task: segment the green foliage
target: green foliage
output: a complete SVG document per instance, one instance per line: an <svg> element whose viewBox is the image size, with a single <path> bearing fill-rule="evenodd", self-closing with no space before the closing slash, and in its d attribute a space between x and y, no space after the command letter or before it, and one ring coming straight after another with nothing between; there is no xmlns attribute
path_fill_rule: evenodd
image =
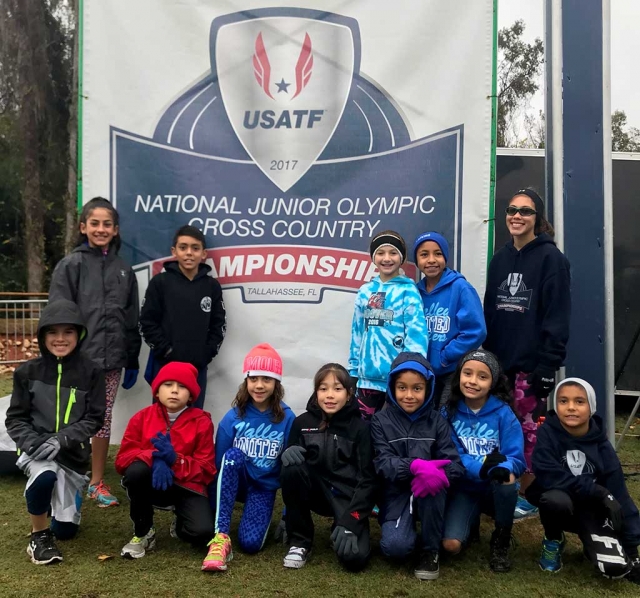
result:
<svg viewBox="0 0 640 598"><path fill-rule="evenodd" d="M525 22L519 19L512 26L500 29L498 33L498 104L497 143L499 147L508 147L508 136L509 128L517 110L523 106L539 88L538 81L544 59L543 41L538 38L531 44L525 42L522 37L525 30Z"/></svg>
<svg viewBox="0 0 640 598"><path fill-rule="evenodd" d="M627 117L625 112L621 110L617 110L612 114L611 121L612 143L612 151L625 152L640 152L640 130L634 127L627 126Z"/></svg>

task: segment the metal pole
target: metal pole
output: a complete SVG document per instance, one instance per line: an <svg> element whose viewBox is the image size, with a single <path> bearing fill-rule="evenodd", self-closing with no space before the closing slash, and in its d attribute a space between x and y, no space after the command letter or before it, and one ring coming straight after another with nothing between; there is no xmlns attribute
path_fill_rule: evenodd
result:
<svg viewBox="0 0 640 598"><path fill-rule="evenodd" d="M564 169L563 116L563 77L562 0L551 0L547 3L551 9L550 30L551 44L551 72L550 83L552 136L550 141L553 159L552 173L553 207L552 221L555 231L555 240L559 250L564 251L564 184L563 173Z"/></svg>
<svg viewBox="0 0 640 598"><path fill-rule="evenodd" d="M607 436L611 443L615 443L615 362L614 315L613 230L613 219L611 133L611 27L611 19L610 0L602 0L603 19L603 148L604 248L605 308L605 358L606 414Z"/></svg>

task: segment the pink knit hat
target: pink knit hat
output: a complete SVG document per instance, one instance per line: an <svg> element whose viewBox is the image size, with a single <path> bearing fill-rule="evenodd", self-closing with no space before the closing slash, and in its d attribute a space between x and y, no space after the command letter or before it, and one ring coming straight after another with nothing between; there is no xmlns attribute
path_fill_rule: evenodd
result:
<svg viewBox="0 0 640 598"><path fill-rule="evenodd" d="M282 359L275 349L267 343L262 343L252 348L246 356L243 365L243 377L246 378L250 376L264 376L273 378L280 381L282 380Z"/></svg>

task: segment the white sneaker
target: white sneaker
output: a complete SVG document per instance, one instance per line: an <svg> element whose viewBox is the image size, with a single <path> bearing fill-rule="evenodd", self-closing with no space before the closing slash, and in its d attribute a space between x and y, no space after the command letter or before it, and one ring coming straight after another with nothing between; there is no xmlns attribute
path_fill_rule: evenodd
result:
<svg viewBox="0 0 640 598"><path fill-rule="evenodd" d="M156 542L155 537L156 532L153 526L146 535L142 537L139 537L134 535L130 542L123 547L121 551L121 556L130 559L136 559L144 557L147 551L154 550Z"/></svg>
<svg viewBox="0 0 640 598"><path fill-rule="evenodd" d="M283 564L284 568L289 568L300 569L306 564L310 551L306 548L291 546L287 554L284 559Z"/></svg>

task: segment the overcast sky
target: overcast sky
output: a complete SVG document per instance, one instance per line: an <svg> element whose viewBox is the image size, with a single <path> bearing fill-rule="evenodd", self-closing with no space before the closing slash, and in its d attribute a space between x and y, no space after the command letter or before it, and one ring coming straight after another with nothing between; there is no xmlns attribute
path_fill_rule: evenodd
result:
<svg viewBox="0 0 640 598"><path fill-rule="evenodd" d="M638 66L640 59L640 0L611 0L611 103L612 111L618 109L626 111L629 125L640 128L640 70ZM543 19L544 0L499 0L499 28L509 26L518 19L524 20L526 25L525 36L528 42L537 37L544 38ZM532 108L536 111L543 108L542 93L532 101ZM541 91L543 85L541 80Z"/></svg>

